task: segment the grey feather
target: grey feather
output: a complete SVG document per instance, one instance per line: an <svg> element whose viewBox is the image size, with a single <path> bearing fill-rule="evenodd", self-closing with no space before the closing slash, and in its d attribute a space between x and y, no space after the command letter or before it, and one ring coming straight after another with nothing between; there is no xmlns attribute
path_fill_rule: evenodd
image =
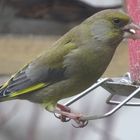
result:
<svg viewBox="0 0 140 140"><path fill-rule="evenodd" d="M40 83L44 83L48 84L53 83L59 81L63 79L65 79L64 73L65 69L66 68L58 69L51 69L48 67L41 66L39 67L33 63L30 64L20 71L12 78L11 79L8 84L8 86L1 90L1 96L3 96L11 94L14 92L24 89L25 89Z"/></svg>

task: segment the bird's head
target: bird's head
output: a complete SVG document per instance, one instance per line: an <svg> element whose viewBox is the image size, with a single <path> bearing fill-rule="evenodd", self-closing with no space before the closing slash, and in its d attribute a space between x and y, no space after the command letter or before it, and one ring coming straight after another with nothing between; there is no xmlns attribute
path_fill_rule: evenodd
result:
<svg viewBox="0 0 140 140"><path fill-rule="evenodd" d="M138 34L136 34L136 30L140 30L140 27L132 22L131 18L125 13L123 11L119 10L107 9L109 10L106 10L99 12L91 17L85 21L86 24L90 26L91 29L90 29L93 36L96 40L101 41L105 43L117 44L121 42L124 38L130 38L135 39L139 38Z"/></svg>

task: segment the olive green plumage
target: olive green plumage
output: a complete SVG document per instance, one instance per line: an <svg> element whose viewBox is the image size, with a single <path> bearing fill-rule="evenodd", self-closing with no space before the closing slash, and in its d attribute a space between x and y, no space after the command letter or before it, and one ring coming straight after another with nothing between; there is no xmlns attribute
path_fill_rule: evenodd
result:
<svg viewBox="0 0 140 140"><path fill-rule="evenodd" d="M98 78L103 74L107 67L114 53L116 48L123 39L124 32L122 28L129 23L130 19L126 14L118 10L105 10L94 15L90 17L79 25L71 30L62 37L54 44L48 48L45 52L28 64L13 76L12 76L10 80L3 85L0 90L1 100L2 101L14 99L26 99L32 102L43 104L48 110L53 111L54 108L57 102L61 99L75 95L79 93L95 83Z"/></svg>

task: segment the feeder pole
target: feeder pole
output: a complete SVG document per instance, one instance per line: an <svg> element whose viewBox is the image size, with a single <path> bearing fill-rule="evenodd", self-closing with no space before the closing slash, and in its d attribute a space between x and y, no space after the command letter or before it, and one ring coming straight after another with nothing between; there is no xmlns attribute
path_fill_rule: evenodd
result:
<svg viewBox="0 0 140 140"><path fill-rule="evenodd" d="M128 48L129 52L129 69L132 80L133 81L139 84L140 84L140 40L134 40L130 39L128 42L129 50ZM125 3L125 10L127 11L131 18L134 22L135 23L139 25L140 25L140 0L125 0L124 5Z"/></svg>

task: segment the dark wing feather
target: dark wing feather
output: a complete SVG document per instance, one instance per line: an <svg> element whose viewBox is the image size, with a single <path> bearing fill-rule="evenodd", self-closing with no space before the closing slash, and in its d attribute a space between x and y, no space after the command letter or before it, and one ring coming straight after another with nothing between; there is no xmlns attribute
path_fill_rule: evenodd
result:
<svg viewBox="0 0 140 140"><path fill-rule="evenodd" d="M20 91L21 91L28 88L35 86L42 83L45 84L41 87L47 86L53 83L61 80L66 78L65 77L64 74L65 68L51 69L46 66L39 66L35 64L31 63L25 67L20 71L13 76L10 80L1 87L0 92L0 96L4 96L11 95L16 92L17 93L18 91L20 95L21 94ZM39 85L39 89L41 88ZM36 87L35 89L37 90Z"/></svg>

